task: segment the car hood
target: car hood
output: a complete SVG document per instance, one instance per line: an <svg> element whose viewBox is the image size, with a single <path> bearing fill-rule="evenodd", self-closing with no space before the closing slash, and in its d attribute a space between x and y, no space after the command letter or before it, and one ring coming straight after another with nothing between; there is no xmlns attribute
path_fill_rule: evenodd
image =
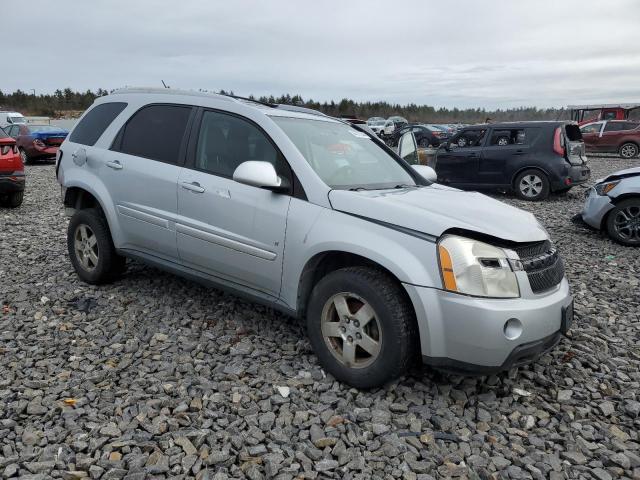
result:
<svg viewBox="0 0 640 480"><path fill-rule="evenodd" d="M607 176L607 177L596 180L596 183L600 183L606 181L611 181L619 179L627 178L629 177L640 176L640 166L632 168L621 170Z"/></svg>
<svg viewBox="0 0 640 480"><path fill-rule="evenodd" d="M543 241L549 237L544 229L532 214L516 208L477 192L466 192L444 186L435 184L425 187L388 190L360 191L332 190L329 194L331 205L336 210L409 229L437 237L451 229L462 229L472 231L515 242Z"/></svg>

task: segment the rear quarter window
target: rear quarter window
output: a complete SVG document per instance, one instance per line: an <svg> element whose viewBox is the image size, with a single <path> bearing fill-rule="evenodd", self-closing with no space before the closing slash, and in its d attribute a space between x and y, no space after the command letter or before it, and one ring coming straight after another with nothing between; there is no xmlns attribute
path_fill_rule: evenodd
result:
<svg viewBox="0 0 640 480"><path fill-rule="evenodd" d="M69 139L72 142L89 146L93 146L108 127L119 114L126 108L127 104L120 102L113 102L98 105L88 112L74 129Z"/></svg>

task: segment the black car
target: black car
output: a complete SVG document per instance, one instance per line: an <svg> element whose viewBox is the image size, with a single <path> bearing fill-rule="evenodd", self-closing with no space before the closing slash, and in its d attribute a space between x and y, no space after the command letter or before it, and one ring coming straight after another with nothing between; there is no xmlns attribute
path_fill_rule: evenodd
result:
<svg viewBox="0 0 640 480"><path fill-rule="evenodd" d="M518 197L528 200L542 200L552 192L563 193L575 186L586 182L590 176L590 170L586 164L585 146L578 124L558 121L513 122L477 125L464 128L440 146L434 158L428 165L435 169L440 183L466 189L505 189L514 191Z"/></svg>
<svg viewBox="0 0 640 480"><path fill-rule="evenodd" d="M438 147L442 142L447 140L449 136L445 131L432 126L420 124L410 124L398 129L396 129L388 139L386 143L391 146L397 146L401 136L409 131L413 131L417 146L422 148L431 147Z"/></svg>

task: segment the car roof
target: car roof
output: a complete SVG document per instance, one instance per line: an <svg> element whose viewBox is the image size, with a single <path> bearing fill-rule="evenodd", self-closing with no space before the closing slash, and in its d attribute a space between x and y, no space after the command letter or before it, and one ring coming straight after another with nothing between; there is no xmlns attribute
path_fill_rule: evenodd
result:
<svg viewBox="0 0 640 480"><path fill-rule="evenodd" d="M201 99L201 102L194 101L194 104L203 103L202 101L211 100L227 102L240 104L246 107L251 108L268 116L286 117L306 119L321 120L340 123L340 121L324 114L318 111L303 107L293 105L275 104L269 104L263 103L257 100L214 93L200 91L169 88L151 88L139 87L131 88L129 87L116 90L106 97L111 97L119 95L126 96L133 96L137 98L144 97L152 97L154 101L158 98L165 96L169 97L173 96L186 98Z"/></svg>

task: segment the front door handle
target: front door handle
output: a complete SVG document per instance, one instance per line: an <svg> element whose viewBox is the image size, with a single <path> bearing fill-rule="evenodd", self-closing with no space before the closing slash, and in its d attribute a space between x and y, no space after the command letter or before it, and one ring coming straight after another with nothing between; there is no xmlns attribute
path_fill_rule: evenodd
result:
<svg viewBox="0 0 640 480"><path fill-rule="evenodd" d="M514 155L523 155L525 152L522 150L516 150L514 153Z"/></svg>
<svg viewBox="0 0 640 480"><path fill-rule="evenodd" d="M477 158L478 156L478 154L474 153L470 153L469 155L468 153L468 158Z"/></svg>
<svg viewBox="0 0 640 480"><path fill-rule="evenodd" d="M196 193L201 193L205 192L205 188L201 186L198 182L190 182L192 183L186 182L182 182L182 188L192 191Z"/></svg>
<svg viewBox="0 0 640 480"><path fill-rule="evenodd" d="M107 161L106 164L109 168L111 168L115 170L119 170L123 169L123 165L118 161L117 160L113 161Z"/></svg>

